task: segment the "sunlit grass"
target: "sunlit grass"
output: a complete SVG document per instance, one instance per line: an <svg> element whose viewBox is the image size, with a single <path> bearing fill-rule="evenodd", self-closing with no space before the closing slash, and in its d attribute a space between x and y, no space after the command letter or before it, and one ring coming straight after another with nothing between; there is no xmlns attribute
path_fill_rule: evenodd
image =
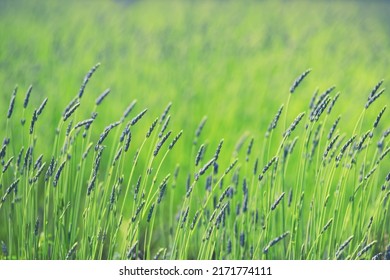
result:
<svg viewBox="0 0 390 280"><path fill-rule="evenodd" d="M1 176L0 194L3 198L14 181L18 184L7 196L0 210L0 239L7 252L2 258L76 258L80 259L119 258L154 258L159 251L159 258L278 259L370 258L388 247L389 222L386 178L389 168L387 138L377 147L388 126L388 111L384 111L381 122L374 128L375 119L390 99L385 91L368 109L363 109L376 82L385 79L379 90L387 85L389 59L386 54L389 44L386 16L389 9L387 3L278 3L272 2L218 3L102 1L97 4L87 1L62 4L27 1L1 1L0 6L0 80L3 85L0 106L1 139L10 138L1 167L9 166ZM64 121L63 110L78 94L85 73L99 61L101 65L89 82L75 112ZM313 93L318 90L317 97L335 84L329 102L318 120L309 121L313 111L309 106ZM295 78L309 67L313 70L292 95L288 92ZM48 101L30 133L32 117L47 96ZM10 98L16 84L15 110L7 120ZM31 83L33 87L28 107L23 108L24 95ZM290 135L284 134L299 114L305 113ZM277 125L266 133L282 103L283 107ZM75 129L78 122L95 118L83 137L85 124ZM53 158L56 163L49 180L44 179ZM110 93L98 106L95 99L108 89ZM195 136L197 127L208 116L199 138ZM146 112L136 124L127 126L145 108ZM328 139L329 131L340 115L340 120L332 136ZM339 91L340 95L330 114L326 112ZM223 142L218 160L213 160L221 138ZM102 143L97 144L104 131L113 124ZM375 241L369 251L359 256L364 247ZM356 135L336 162L342 147ZM135 105L126 118L122 118L130 104ZM269 167L260 182L258 177L269 162ZM157 122L150 136L145 137L156 118ZM324 161L324 154L333 139L335 144L329 150ZM171 150L169 146L177 135L181 135ZM168 104L172 104L163 121L163 113ZM26 155L29 147L34 147L31 157ZM205 146L204 153L197 155L201 145ZM99 168L93 171L100 154ZM366 134L362 147L356 147ZM154 152L159 145L161 149L154 157ZM350 239L341 252L342 243ZM41 162L34 166L41 153ZM58 182L52 185L58 172ZM200 176L203 167L209 168Z"/></svg>

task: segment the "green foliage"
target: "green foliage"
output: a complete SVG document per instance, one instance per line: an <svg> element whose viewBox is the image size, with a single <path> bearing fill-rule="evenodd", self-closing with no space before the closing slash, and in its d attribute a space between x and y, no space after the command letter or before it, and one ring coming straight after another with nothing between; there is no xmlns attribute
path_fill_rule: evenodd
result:
<svg viewBox="0 0 390 280"><path fill-rule="evenodd" d="M1 146L0 195L0 237L3 259L229 259L368 259L389 249L389 157L388 94L384 91L390 59L384 55L389 45L385 21L389 6L385 3L319 3L235 2L221 3L102 1L98 5L88 1L67 2L1 1L0 6L0 80L3 86L0 107ZM31 83L32 87L27 104L26 94ZM313 70L299 77L310 66Z"/></svg>

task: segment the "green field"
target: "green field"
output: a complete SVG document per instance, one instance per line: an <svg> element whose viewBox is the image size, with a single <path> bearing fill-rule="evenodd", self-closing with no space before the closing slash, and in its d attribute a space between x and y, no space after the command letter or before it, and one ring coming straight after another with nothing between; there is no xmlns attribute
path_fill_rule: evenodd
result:
<svg viewBox="0 0 390 280"><path fill-rule="evenodd" d="M389 83L390 47L390 4L384 1L135 1L22 1L0 0L0 117L0 200L0 259L345 259L390 259L390 220L389 209L390 179L389 94L384 90ZM290 89L297 77L309 70L291 94ZM108 88L109 93L98 106L95 101ZM28 104L24 109L25 96L31 84L32 88ZM146 136L155 118L159 118L150 137ZM73 99L76 103L74 113L66 109ZM330 138L329 131L340 115L340 120ZM36 112L46 97L48 101L41 113ZM95 70L87 82L83 79L91 69ZM204 126L198 137L195 133L204 119ZM130 104L135 105L125 118L124 113ZM85 120L91 123L89 129L79 123ZM274 118L283 103L280 118ZM139 121L135 117L146 109ZM89 146L89 154L82 156Z"/></svg>

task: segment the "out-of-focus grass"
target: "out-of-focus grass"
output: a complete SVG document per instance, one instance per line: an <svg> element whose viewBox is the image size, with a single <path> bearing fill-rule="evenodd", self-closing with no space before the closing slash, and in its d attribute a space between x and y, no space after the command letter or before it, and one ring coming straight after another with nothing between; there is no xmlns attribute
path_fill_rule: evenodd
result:
<svg viewBox="0 0 390 280"><path fill-rule="evenodd" d="M312 3L308 2L250 2L245 3L210 1L200 3L175 1L164 2L112 1L70 1L65 4L52 1L2 1L0 27L1 112L5 112L13 85L18 84L22 92L30 84L35 85L35 95L47 96L66 101L76 93L84 73L99 60L103 64L97 79L92 81L87 94L92 100L107 87L112 87L111 108L123 109L126 100L137 97L140 105L159 110L169 101L173 101L178 125L195 125L204 114L210 116L214 128L231 128L239 133L246 129L255 130L269 121L265 116L276 109L286 96L289 85L297 74L310 67L314 70L314 75L305 85L302 97L308 97L317 86L323 89L335 84L342 93L341 101L356 104L380 78L387 78L389 61L388 50L390 46L386 15L390 8L385 2ZM298 112L304 105L297 96L294 101L294 106ZM63 110L61 101L53 109ZM347 110L353 118L353 111Z"/></svg>

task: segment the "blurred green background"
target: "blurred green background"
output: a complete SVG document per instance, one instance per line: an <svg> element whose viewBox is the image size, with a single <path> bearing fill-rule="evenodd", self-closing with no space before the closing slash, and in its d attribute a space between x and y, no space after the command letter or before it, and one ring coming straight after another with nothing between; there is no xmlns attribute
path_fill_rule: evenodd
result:
<svg viewBox="0 0 390 280"><path fill-rule="evenodd" d="M89 117L95 98L107 88L111 88L111 94L99 109L98 135L106 125L120 118L123 111L134 98L138 100L136 111L149 108L144 125L146 130L153 119L161 114L168 102L173 101L171 124L175 132L184 128L183 140L178 145L184 153L176 153L177 157L189 152L195 128L204 115L209 116L204 135L215 145L221 138L225 138L225 145L231 150L239 139L247 130L257 138L261 137L280 104L286 102L290 85L298 75L308 68L314 69L291 100L288 119L293 120L298 113L306 109L313 91L318 87L321 91L335 84L341 95L337 110L344 116L340 126L351 130L372 87L381 79L389 80L390 51L390 4L384 1L136 1L30 1L0 0L0 75L1 93L0 114L5 117L13 88L17 83L19 90L16 107L20 109L27 86L33 84L32 102L36 108L46 95L49 99L45 123L40 123L38 128L48 141L54 137L53 131L66 104L76 95L85 74L97 61L102 64L88 85L82 103L84 115ZM366 114L370 124L380 108L381 103ZM143 131L134 137L144 138ZM386 93L382 100L390 101ZM180 157L168 160L180 161Z"/></svg>

